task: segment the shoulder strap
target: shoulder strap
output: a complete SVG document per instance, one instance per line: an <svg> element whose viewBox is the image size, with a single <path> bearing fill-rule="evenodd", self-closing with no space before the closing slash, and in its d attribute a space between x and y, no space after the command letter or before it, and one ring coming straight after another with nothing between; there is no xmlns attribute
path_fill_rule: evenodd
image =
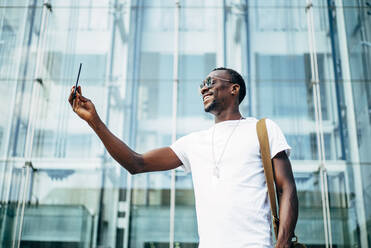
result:
<svg viewBox="0 0 371 248"><path fill-rule="evenodd" d="M274 184L274 180L272 164L271 159L269 142L265 119L265 118L258 120L257 127L257 133L259 141L260 147L261 157L263 165L267 186L268 190L268 194L270 202L271 210L273 218L273 224L275 236L277 241L278 234L279 220L277 213L276 196Z"/></svg>

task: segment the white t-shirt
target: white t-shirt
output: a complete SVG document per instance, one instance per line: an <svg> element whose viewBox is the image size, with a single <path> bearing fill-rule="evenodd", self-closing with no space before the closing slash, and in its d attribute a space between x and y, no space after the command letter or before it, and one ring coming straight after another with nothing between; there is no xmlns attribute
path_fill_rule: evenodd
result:
<svg viewBox="0 0 371 248"><path fill-rule="evenodd" d="M194 186L199 238L199 248L213 248L272 247L271 216L265 177L261 161L259 144L256 131L257 118L246 118L241 121L230 138L219 164L220 172L219 179L213 173L214 165L212 151L212 135L214 126L206 130L192 133L177 140L171 147L181 161L186 172L191 172ZM218 161L228 138L240 120L230 120L215 124L214 139L214 146L215 160ZM285 150L288 155L291 149L279 127L272 121L268 119L266 121L272 158L278 153Z"/></svg>

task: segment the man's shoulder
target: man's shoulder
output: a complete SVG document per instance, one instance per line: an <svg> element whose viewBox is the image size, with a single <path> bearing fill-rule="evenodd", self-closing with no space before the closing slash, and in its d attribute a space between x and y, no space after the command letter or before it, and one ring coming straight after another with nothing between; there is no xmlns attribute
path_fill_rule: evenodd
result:
<svg viewBox="0 0 371 248"><path fill-rule="evenodd" d="M209 129L205 129L205 130L194 131L183 136L182 137L182 138L191 139L192 139L204 136L205 135L210 131Z"/></svg>
<svg viewBox="0 0 371 248"><path fill-rule="evenodd" d="M246 117L242 119L244 120L244 121L248 123L255 123L259 121L260 120L255 117Z"/></svg>
<svg viewBox="0 0 371 248"><path fill-rule="evenodd" d="M261 120L264 119L265 119L265 121L267 128L269 128L273 126L278 126L277 123L268 117L263 117L265 118L258 119L254 117L249 118L256 123Z"/></svg>
<svg viewBox="0 0 371 248"><path fill-rule="evenodd" d="M274 130L280 127L279 126L275 121L271 120L273 119L266 118L266 125L268 130L272 129Z"/></svg>
<svg viewBox="0 0 371 248"><path fill-rule="evenodd" d="M202 137L204 137L207 130L202 130L204 131L197 131L186 134L182 136L182 134L171 146L172 148L179 147L189 147L190 145L192 146L198 144L199 139Z"/></svg>

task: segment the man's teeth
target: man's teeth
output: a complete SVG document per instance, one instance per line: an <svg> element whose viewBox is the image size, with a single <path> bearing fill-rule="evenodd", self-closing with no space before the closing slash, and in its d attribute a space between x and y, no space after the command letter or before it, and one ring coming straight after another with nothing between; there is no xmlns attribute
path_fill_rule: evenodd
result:
<svg viewBox="0 0 371 248"><path fill-rule="evenodd" d="M208 100L211 96L205 96L204 99L204 101Z"/></svg>

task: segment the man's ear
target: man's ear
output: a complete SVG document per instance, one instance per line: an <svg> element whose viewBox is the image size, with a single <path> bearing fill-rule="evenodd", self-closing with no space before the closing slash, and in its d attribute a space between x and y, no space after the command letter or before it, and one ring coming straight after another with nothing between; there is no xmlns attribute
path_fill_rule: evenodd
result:
<svg viewBox="0 0 371 248"><path fill-rule="evenodd" d="M232 95L235 95L239 93L240 86L238 84L234 84L232 87L232 92L231 90Z"/></svg>

